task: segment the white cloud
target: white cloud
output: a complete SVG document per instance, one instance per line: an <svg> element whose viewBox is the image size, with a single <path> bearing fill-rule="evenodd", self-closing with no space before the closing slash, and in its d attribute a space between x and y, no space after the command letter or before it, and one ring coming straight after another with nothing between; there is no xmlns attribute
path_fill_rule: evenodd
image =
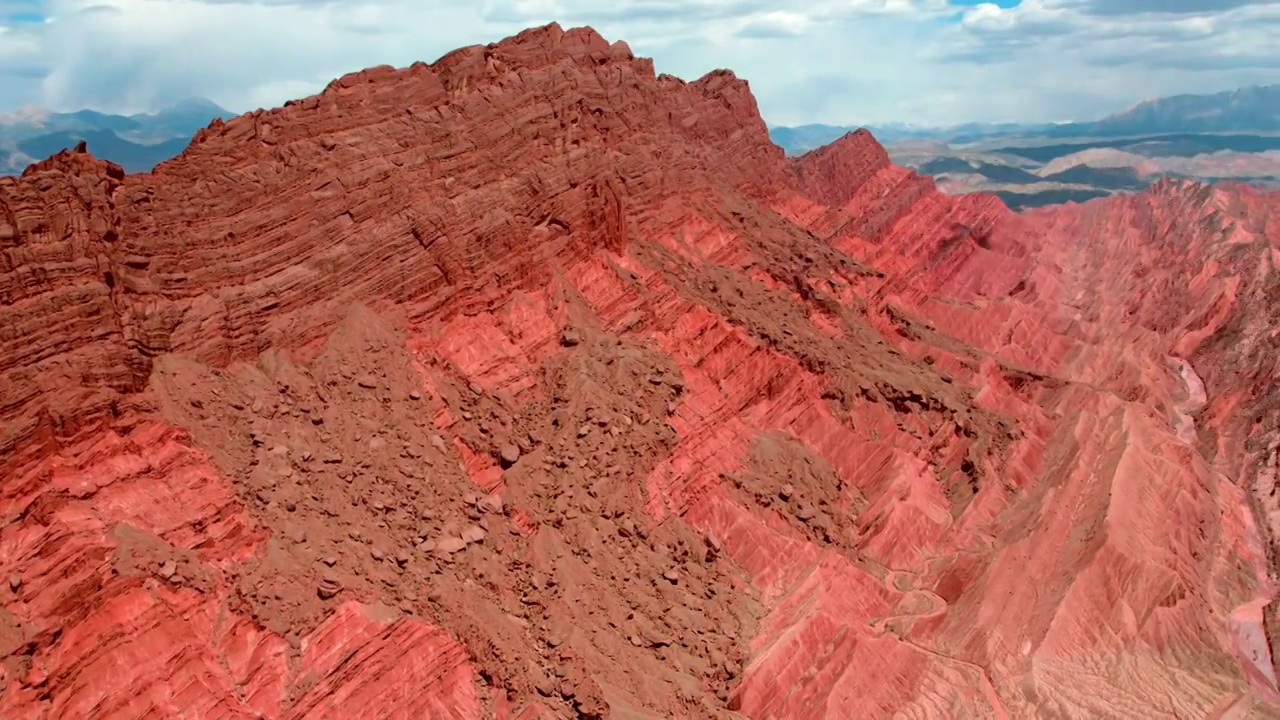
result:
<svg viewBox="0 0 1280 720"><path fill-rule="evenodd" d="M1084 0L1083 4L1088 12L1103 15L1118 15L1136 13L1182 14L1189 14L1220 11L1249 6L1275 5L1277 0Z"/></svg>
<svg viewBox="0 0 1280 720"><path fill-rule="evenodd" d="M461 45L495 41L529 26L556 21L567 27L589 23L611 40L626 39L637 53L654 57L659 70L691 79L720 66L749 79L767 119L776 124L904 121L931 124L978 120L1051 120L1097 116L1154 95L1218 90L1274 80L1280 61L1280 3L1239 0L1192 0L1180 4L1150 0L1028 0L1009 10L990 3L959 8L941 0L619 0L402 0L329 2L312 0L0 0L0 19L36 8L55 23L16 22L0 33L0 111L35 102L62 109L147 110L191 95L204 96L237 111L272 105L320 90L331 78L366 66L430 61ZM1177 5L1187 12L1156 12Z"/></svg>
<svg viewBox="0 0 1280 720"><path fill-rule="evenodd" d="M975 6L964 14L962 18L962 26L968 29L1001 31L1011 29L1017 21L1017 16L1013 10L1008 11L993 3L983 3Z"/></svg>
<svg viewBox="0 0 1280 720"><path fill-rule="evenodd" d="M773 37L789 37L802 36L811 28L813 21L809 16L795 12L785 11L766 12L756 17L749 18L741 22L736 34L742 37L766 38Z"/></svg>

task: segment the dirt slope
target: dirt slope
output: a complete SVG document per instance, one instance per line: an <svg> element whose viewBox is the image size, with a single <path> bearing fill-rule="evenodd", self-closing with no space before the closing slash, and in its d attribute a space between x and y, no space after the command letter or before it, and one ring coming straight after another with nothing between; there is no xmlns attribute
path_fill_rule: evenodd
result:
<svg viewBox="0 0 1280 720"><path fill-rule="evenodd" d="M0 643L4 718L369 718L1268 717L1280 708L1274 664L1280 435L1280 197L1243 187L1161 183L1145 194L1015 215L990 196L945 197L860 132L793 161L771 144L746 83L723 71L686 84L588 30L551 26L406 69L376 68L338 79L320 96L213 125L155 174L130 176L86 153L63 153L0 185Z"/></svg>

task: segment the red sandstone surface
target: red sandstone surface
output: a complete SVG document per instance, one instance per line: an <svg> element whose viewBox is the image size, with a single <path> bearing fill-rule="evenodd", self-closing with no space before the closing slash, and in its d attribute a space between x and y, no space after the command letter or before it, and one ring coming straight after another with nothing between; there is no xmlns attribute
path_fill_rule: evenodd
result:
<svg viewBox="0 0 1280 720"><path fill-rule="evenodd" d="M64 152L0 182L0 717L9 718L448 718L1275 717L1280 416L1280 197L1243 186L1162 182L1146 193L1014 215L991 196L944 197L927 178L895 166L865 131L792 161L771 144L746 83L723 71L684 83L589 30L548 27L405 69L376 68L337 79L321 95L213 125L153 174L130 176L84 152Z"/></svg>

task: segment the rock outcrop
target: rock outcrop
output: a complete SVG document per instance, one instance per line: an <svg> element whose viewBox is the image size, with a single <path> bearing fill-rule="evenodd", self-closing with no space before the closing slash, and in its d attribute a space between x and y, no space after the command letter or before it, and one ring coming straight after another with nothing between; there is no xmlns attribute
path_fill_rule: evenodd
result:
<svg viewBox="0 0 1280 720"><path fill-rule="evenodd" d="M202 129L186 152L147 175L128 175L78 148L0 182L0 680L3 717L452 718L629 717L1263 717L1276 713L1277 554L1280 550L1280 197L1243 186L1165 182L1143 194L1014 215L992 196L945 197L860 131L793 161L771 144L746 83L723 71L684 83L590 30L549 26L404 69L376 68L338 78L320 95Z"/></svg>

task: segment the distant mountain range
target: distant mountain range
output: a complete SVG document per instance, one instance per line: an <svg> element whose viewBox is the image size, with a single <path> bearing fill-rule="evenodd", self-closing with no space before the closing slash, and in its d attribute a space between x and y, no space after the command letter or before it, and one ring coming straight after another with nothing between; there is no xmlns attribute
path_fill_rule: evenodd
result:
<svg viewBox="0 0 1280 720"><path fill-rule="evenodd" d="M55 113L37 109L26 109L10 114L0 114L0 174L18 174L29 164L84 141L95 155L118 163L130 172L149 172L155 165L180 153L197 130L206 126L215 118L229 119L235 115L207 100L193 97L155 113L124 116L85 110L68 113Z"/></svg>
<svg viewBox="0 0 1280 720"><path fill-rule="evenodd" d="M936 177L940 188L951 193L983 191L999 194L1013 208L1023 208L1141 189L1158 177L1171 176L1210 180L1237 179L1265 186L1280 186L1280 84L1205 95L1181 95L1150 100L1096 121L1052 124L969 123L946 128L926 128L898 123L869 127L897 162ZM233 114L206 99L192 98L155 113L124 116L86 110L61 114L31 108L0 117L0 174L18 174L33 162L85 141L93 154L120 164L129 172L145 172L183 151L193 134L216 118L230 119ZM770 128L773 141L794 155L831 143L855 127L824 125Z"/></svg>
<svg viewBox="0 0 1280 720"><path fill-rule="evenodd" d="M1054 126L1045 133L1060 137L1116 137L1142 135L1199 133L1280 133L1280 84L1265 86L1254 86L1207 95L1186 94L1144 101L1129 109L1093 122L1064 124Z"/></svg>
<svg viewBox="0 0 1280 720"><path fill-rule="evenodd" d="M1162 176L1211 181L1238 180L1264 187L1280 187L1280 84L1205 95L1181 95L1144 101L1129 109L1095 121L1052 124L968 124L945 128L924 128L899 124L869 127L898 163L934 177L942 191L953 194L982 191L994 193L1015 209L1089 199L1115 193L1141 190ZM770 128L773 141L795 156L827 144L855 128L824 125Z"/></svg>
<svg viewBox="0 0 1280 720"><path fill-rule="evenodd" d="M1233 133L1264 134L1280 133L1280 84L1249 87L1206 95L1186 94L1143 101L1129 109L1095 121L1048 124L972 123L940 128L931 128L895 123L867 127L885 145L914 141L933 140L956 144L970 143L998 136L1012 137L1022 135L1050 138L1117 138L1169 134ZM857 127L812 124L792 127L779 126L769 129L774 142L792 154L800 154L832 142Z"/></svg>

